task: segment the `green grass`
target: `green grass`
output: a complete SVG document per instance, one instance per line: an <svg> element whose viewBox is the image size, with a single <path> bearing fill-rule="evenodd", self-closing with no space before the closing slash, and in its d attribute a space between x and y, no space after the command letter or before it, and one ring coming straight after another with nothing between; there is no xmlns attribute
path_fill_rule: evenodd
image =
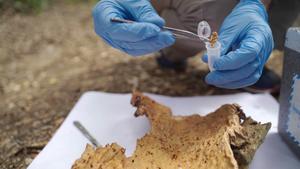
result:
<svg viewBox="0 0 300 169"><path fill-rule="evenodd" d="M6 9L12 9L18 12L22 12L26 13L31 12L40 12L45 9L52 4L53 1L56 1L54 0L0 0L0 11ZM99 0L62 0L60 1L64 1L72 3L84 2L91 3L97 2Z"/></svg>
<svg viewBox="0 0 300 169"><path fill-rule="evenodd" d="M39 12L43 9L44 9L48 6L49 0L14 0L13 8L19 11L26 12L30 11Z"/></svg>

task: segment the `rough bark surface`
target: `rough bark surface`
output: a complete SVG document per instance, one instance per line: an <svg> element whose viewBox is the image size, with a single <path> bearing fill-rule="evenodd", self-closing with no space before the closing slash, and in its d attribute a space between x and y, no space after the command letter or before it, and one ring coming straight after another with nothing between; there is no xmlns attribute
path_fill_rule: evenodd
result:
<svg viewBox="0 0 300 169"><path fill-rule="evenodd" d="M271 126L271 123L261 124L246 116L237 104L223 105L214 112L204 116L197 115L183 116L173 116L171 109L154 101L138 92L134 92L131 102L133 106L137 107L135 114L136 117L145 115L150 122L151 128L149 132L137 141L136 149L132 156L128 157L125 156L125 149L119 146L115 143L94 150L91 146L87 146L87 148L80 159L75 162L72 169L136 169L171 169L178 168L201 169L247 169L256 151L263 141L267 133Z"/></svg>

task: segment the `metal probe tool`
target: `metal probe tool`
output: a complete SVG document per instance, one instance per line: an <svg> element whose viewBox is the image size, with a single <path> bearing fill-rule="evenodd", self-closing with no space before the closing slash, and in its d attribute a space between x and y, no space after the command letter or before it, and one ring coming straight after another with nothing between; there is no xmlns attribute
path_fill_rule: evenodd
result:
<svg viewBox="0 0 300 169"><path fill-rule="evenodd" d="M98 142L87 130L79 121L74 121L73 123L76 128L92 143L95 147L99 147L101 146Z"/></svg>
<svg viewBox="0 0 300 169"><path fill-rule="evenodd" d="M196 34L192 32L185 30L174 28L165 26L164 25L163 30L166 30L171 31L175 38L179 39L183 39L187 40L196 41L209 42L209 39L206 37L199 36ZM112 17L111 22L122 23L135 23L135 21L124 19L117 18L113 18Z"/></svg>

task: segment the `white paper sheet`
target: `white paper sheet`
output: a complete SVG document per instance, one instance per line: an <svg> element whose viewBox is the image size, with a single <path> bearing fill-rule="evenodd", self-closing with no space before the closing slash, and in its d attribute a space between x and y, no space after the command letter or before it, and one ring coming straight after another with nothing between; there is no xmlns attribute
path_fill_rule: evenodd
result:
<svg viewBox="0 0 300 169"><path fill-rule="evenodd" d="M126 148L126 155L130 155L134 151L136 143L136 139L141 137L149 130L149 123L145 117L134 118L133 114L136 109L130 105L131 94L112 94L97 92L88 92L83 95L68 116L51 140L39 155L35 159L27 169L70 169L74 161L79 158L84 150L86 145L89 141L80 133L78 129L73 126L73 121L77 120L81 122L96 139L103 145L114 142ZM249 169L265 169L269 168L276 169L299 169L300 161L296 157L281 140L277 132L277 119L279 106L272 96L265 94L254 95L246 93L232 95L220 96L186 97L170 97L148 94L157 101L171 107L175 115L186 115L196 113L203 115L213 111L223 104L232 103L239 103L247 116L252 116L255 120L263 122L272 122L272 127L263 144L258 150Z"/></svg>

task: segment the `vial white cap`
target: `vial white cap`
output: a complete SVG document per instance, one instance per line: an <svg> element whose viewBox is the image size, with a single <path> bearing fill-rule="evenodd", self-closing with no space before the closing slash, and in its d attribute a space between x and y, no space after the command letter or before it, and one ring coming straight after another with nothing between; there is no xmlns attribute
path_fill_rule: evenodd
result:
<svg viewBox="0 0 300 169"><path fill-rule="evenodd" d="M207 21L202 21L200 22L199 22L198 26L197 33L199 37L209 38L211 35L211 28Z"/></svg>
<svg viewBox="0 0 300 169"><path fill-rule="evenodd" d="M216 60L220 58L221 52L221 44L218 40L214 45L213 48L210 43L206 43L207 54L208 56L208 64L210 71L214 71L214 70L213 66Z"/></svg>

